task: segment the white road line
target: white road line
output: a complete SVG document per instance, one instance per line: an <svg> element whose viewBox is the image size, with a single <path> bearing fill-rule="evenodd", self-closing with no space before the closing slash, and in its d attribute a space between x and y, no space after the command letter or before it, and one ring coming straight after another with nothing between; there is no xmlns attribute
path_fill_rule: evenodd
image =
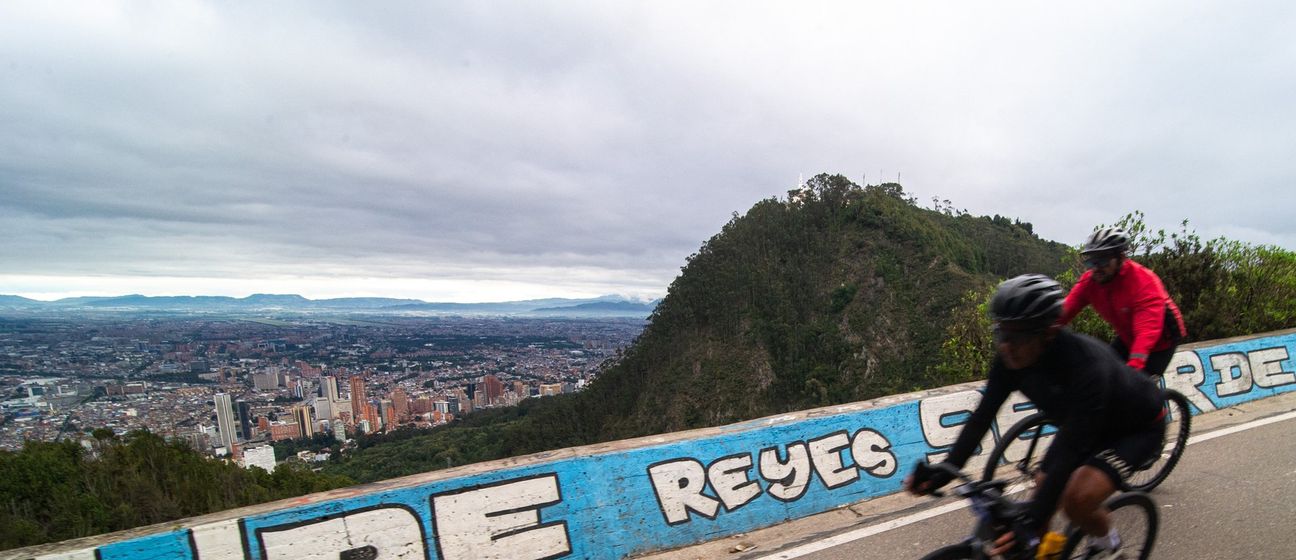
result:
<svg viewBox="0 0 1296 560"><path fill-rule="evenodd" d="M875 535L968 507L968 500L961 500L881 523L854 530L780 552L758 558L755 560L790 560L850 542ZM1278 415L1192 436L1188 439L1188 445L1194 444L1278 422L1296 418L1296 410ZM1020 491L1019 487L1011 487L1009 493Z"/></svg>
<svg viewBox="0 0 1296 560"><path fill-rule="evenodd" d="M1290 419L1296 418L1296 410L1278 415L1241 424L1207 433L1190 436L1188 441L1188 445L1194 444L1258 427Z"/></svg>

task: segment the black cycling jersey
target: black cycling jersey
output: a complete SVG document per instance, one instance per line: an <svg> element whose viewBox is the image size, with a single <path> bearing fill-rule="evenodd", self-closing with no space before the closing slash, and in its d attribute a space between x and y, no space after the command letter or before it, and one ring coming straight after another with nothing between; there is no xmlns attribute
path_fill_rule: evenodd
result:
<svg viewBox="0 0 1296 560"><path fill-rule="evenodd" d="M1103 450L1102 444L1117 437L1138 431L1159 419L1163 405L1161 390L1150 378L1127 366L1108 345L1091 337L1062 329L1050 343L1036 365L1018 370L1009 370L997 355L989 373L982 399L961 432L946 460L961 468L976 448L993 421L998 410L1013 390L1019 390L1060 427L1045 456L1042 468L1046 477L1031 506L1030 519L1040 528L1051 516L1070 476L1089 457Z"/></svg>

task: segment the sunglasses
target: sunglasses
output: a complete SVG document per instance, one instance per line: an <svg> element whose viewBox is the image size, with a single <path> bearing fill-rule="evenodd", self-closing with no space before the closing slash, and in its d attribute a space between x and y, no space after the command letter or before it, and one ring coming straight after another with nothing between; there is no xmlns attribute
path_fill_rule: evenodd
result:
<svg viewBox="0 0 1296 560"><path fill-rule="evenodd" d="M1099 256L1088 258L1084 260L1084 265L1089 269L1101 268L1106 266L1116 257L1108 255L1109 256Z"/></svg>
<svg viewBox="0 0 1296 560"><path fill-rule="evenodd" d="M999 324L995 324L992 328L992 333L993 339L996 344L1004 343L1013 344L1020 344L1038 336L1046 330L1045 328L1027 329L1022 330L1004 329Z"/></svg>

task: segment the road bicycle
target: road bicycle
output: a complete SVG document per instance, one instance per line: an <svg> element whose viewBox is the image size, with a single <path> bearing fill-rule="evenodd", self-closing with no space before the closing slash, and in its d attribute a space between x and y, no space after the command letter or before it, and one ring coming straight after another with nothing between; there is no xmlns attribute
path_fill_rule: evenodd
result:
<svg viewBox="0 0 1296 560"><path fill-rule="evenodd" d="M1014 501L1007 497L1015 490L1004 480L974 480L948 464L942 463L931 465L920 462L915 470L915 485L938 471L964 482L951 491L956 495L969 500L976 519L971 535L962 542L940 548L924 556L922 560L986 560L990 558L986 551L998 536L1008 531L1016 531L1020 533L1027 503ZM1158 508L1145 492L1127 491L1109 498L1105 503L1110 512L1111 522L1121 536L1122 543L1120 549L1125 558L1132 560L1147 560L1155 543L1159 524ZM1059 558L1070 559L1083 559L1089 546L1088 538L1078 527L1068 526L1062 533L1067 537ZM1035 552L1030 546L1019 545L1003 557L1007 560L1034 560ZM932 496L943 496L943 492L932 492ZM1027 540L1019 536L1015 541L1022 543Z"/></svg>
<svg viewBox="0 0 1296 560"><path fill-rule="evenodd" d="M1021 483L1030 486L1058 426L1040 411L1017 422L1004 432L988 457L982 476L983 481L998 477L1008 481L1010 485ZM1161 454L1148 464L1142 465L1126 480L1125 484L1129 490L1149 492L1163 482L1180 460L1186 448L1191 428L1191 413L1187 397L1175 390L1163 390L1167 409L1165 419L1167 423L1164 446ZM1009 465L1007 473L1000 472L1000 465Z"/></svg>

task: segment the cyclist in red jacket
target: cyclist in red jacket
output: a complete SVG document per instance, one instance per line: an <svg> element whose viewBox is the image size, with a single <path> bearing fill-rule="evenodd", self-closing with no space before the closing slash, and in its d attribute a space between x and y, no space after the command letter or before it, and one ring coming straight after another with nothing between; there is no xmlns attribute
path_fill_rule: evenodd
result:
<svg viewBox="0 0 1296 560"><path fill-rule="evenodd" d="M1115 330L1116 336L1111 345L1129 366L1155 376L1162 374L1172 358L1179 341L1187 334L1180 311L1155 273L1126 256L1129 240L1125 231L1118 228L1100 228L1089 236L1081 253L1087 269L1065 299L1059 324L1066 325L1089 304Z"/></svg>

